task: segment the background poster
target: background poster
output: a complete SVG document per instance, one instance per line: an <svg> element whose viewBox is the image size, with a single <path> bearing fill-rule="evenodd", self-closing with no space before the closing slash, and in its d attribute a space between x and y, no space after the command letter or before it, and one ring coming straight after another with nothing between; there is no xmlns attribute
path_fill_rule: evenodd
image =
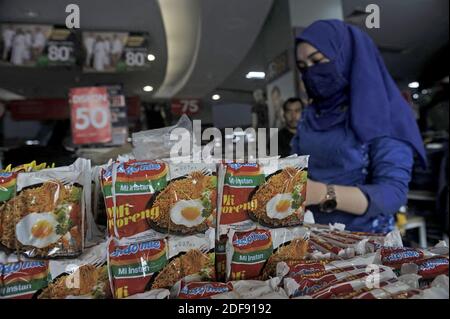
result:
<svg viewBox="0 0 450 319"><path fill-rule="evenodd" d="M112 138L110 105L108 92L106 87L83 87L81 88L74 88L70 90L69 101L71 112L71 117L72 139L74 144L85 144L106 143L110 142Z"/></svg>
<svg viewBox="0 0 450 319"><path fill-rule="evenodd" d="M64 65L65 66L70 66L75 64L75 53L76 39L75 34L66 28L52 25L28 24L16 24L6 23L0 25L0 63L8 65L21 66L36 66L40 67Z"/></svg>
<svg viewBox="0 0 450 319"><path fill-rule="evenodd" d="M285 100L297 96L296 85L294 75L289 66L289 56L287 52L283 52L269 63L267 67L266 78L268 83L266 87L267 93L267 101L269 117L269 127L281 129L284 125L283 111L282 106Z"/></svg>
<svg viewBox="0 0 450 319"><path fill-rule="evenodd" d="M297 96L295 87L294 76L292 71L288 71L278 78L267 85L267 102L269 110L269 127L276 128L277 126L280 130L284 126L284 122L282 104L289 98Z"/></svg>
<svg viewBox="0 0 450 319"><path fill-rule="evenodd" d="M115 72L144 69L150 66L150 64L147 58L149 45L148 34L141 32L109 32L105 31L99 32L93 32L87 31L82 33L82 46L84 51L83 72Z"/></svg>
<svg viewBox="0 0 450 319"><path fill-rule="evenodd" d="M112 138L111 145L122 145L127 142L128 134L128 129L127 106L125 96L123 92L123 85L112 85L107 87L108 95L109 95L111 118L112 134Z"/></svg>

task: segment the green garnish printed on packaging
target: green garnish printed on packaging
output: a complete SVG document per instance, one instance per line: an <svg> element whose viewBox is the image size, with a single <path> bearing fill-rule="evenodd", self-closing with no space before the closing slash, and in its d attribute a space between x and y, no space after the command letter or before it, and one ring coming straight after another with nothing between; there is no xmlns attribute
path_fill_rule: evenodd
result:
<svg viewBox="0 0 450 319"><path fill-rule="evenodd" d="M72 202L79 202L81 200L82 190L81 188L77 187L72 187L71 192L70 190L69 201Z"/></svg>
<svg viewBox="0 0 450 319"><path fill-rule="evenodd" d="M57 206L55 210L56 220L59 223L56 227L56 233L59 235L63 235L67 233L73 226L73 222L72 221L69 217L70 217L70 208L69 204L63 204L58 206Z"/></svg>
<svg viewBox="0 0 450 319"><path fill-rule="evenodd" d="M206 190L202 193L201 200L202 204L204 208L203 207L202 213L202 217L208 218L211 215L212 211L212 205L210 197L211 196L211 192L210 190Z"/></svg>
<svg viewBox="0 0 450 319"><path fill-rule="evenodd" d="M301 185L295 185L294 188L292 195L292 203L291 205L292 209L296 209L300 208L303 201L301 193Z"/></svg>

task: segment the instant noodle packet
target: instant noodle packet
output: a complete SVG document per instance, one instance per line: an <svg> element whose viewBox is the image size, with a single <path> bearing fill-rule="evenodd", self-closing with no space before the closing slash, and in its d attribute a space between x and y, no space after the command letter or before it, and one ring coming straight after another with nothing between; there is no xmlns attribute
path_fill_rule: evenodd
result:
<svg viewBox="0 0 450 319"><path fill-rule="evenodd" d="M111 238L108 247L108 266L111 290L114 298L125 298L136 294L143 293L152 289L152 283L158 273L164 269L168 262L168 250L167 241L163 239L136 242L125 238L120 240Z"/></svg>
<svg viewBox="0 0 450 319"><path fill-rule="evenodd" d="M69 166L47 169L35 172L22 172L17 175L17 194L0 207L0 243L4 249L21 253L29 257L47 258L62 257L76 257L83 251L85 234L87 230L85 222L87 208L87 204L90 200L90 161L83 159L79 159Z"/></svg>
<svg viewBox="0 0 450 319"><path fill-rule="evenodd" d="M279 261L296 261L303 260L307 254L308 242L308 234L305 228L301 227L295 227L291 228L268 229L260 228L256 228L249 231L241 232L230 230L226 247L226 269L228 281L237 280L260 279L264 279L269 277L276 272L276 266Z"/></svg>
<svg viewBox="0 0 450 319"><path fill-rule="evenodd" d="M159 161L138 161L133 160L126 162L113 162L107 169L102 172L102 189L107 210L107 226L109 234L118 238L130 237L151 230L147 220L154 218L158 218L160 215L158 208L151 207L152 200L156 193L161 191L166 187L167 181L168 167L166 163ZM161 238L165 236L158 236Z"/></svg>
<svg viewBox="0 0 450 319"><path fill-rule="evenodd" d="M0 299L31 299L38 290L45 288L49 284L51 277L49 272L48 261L43 261L28 260L24 261L20 261L0 263Z"/></svg>
<svg viewBox="0 0 450 319"><path fill-rule="evenodd" d="M107 259L107 243L104 242L87 249L77 259L58 259L49 261L49 270L52 280L46 287L36 292L34 296L38 299L104 299L112 297L111 290L109 282L108 271L106 263Z"/></svg>
<svg viewBox="0 0 450 319"><path fill-rule="evenodd" d="M180 281L188 282L195 281L216 281L215 270L215 261L214 244L215 232L212 228L205 233L188 236L180 236L170 235L168 239L169 254L169 260L166 266L156 275L151 287L153 289L169 289Z"/></svg>

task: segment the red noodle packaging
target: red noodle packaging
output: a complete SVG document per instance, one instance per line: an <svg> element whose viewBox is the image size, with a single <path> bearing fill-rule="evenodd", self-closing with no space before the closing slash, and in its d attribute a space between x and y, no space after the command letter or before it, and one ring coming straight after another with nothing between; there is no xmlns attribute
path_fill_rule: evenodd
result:
<svg viewBox="0 0 450 319"><path fill-rule="evenodd" d="M153 161L130 161L122 163L114 163L109 171L103 173L103 186L108 213L110 233L112 237L109 252L109 267L115 298L124 298L151 290L170 288L179 281L215 281L215 256L214 251L217 180L215 174L215 165ZM119 182L119 177L123 177L123 184ZM134 221L132 216L138 216Z"/></svg>
<svg viewBox="0 0 450 319"><path fill-rule="evenodd" d="M260 278L270 267L274 267L275 259L285 258L296 253L298 258L304 258L307 235L302 227L303 217L305 211L304 204L306 197L307 167L308 157L295 157L284 159L254 163L230 163L220 164L218 172L218 234L216 250L219 259L218 274L222 270L225 259L226 280L240 280ZM272 262L267 263L272 256Z"/></svg>

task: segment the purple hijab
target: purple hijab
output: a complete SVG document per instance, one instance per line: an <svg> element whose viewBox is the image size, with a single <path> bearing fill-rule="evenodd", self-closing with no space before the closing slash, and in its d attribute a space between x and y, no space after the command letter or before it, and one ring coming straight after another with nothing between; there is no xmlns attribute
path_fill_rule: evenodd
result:
<svg viewBox="0 0 450 319"><path fill-rule="evenodd" d="M358 28L337 20L320 20L307 27L297 40L301 42L308 42L336 64L338 70L348 83L348 88L328 101L323 101L319 104L313 104L314 109L321 109L326 111L323 117L316 117L313 112L305 112L306 118L315 129L324 130L331 125L341 120L342 113L336 109L346 102L349 106L350 125L360 141L367 142L378 137L392 137L403 141L412 146L420 158L422 166L426 166L426 155L423 142L412 109L403 97L388 71L377 48L369 36Z"/></svg>

